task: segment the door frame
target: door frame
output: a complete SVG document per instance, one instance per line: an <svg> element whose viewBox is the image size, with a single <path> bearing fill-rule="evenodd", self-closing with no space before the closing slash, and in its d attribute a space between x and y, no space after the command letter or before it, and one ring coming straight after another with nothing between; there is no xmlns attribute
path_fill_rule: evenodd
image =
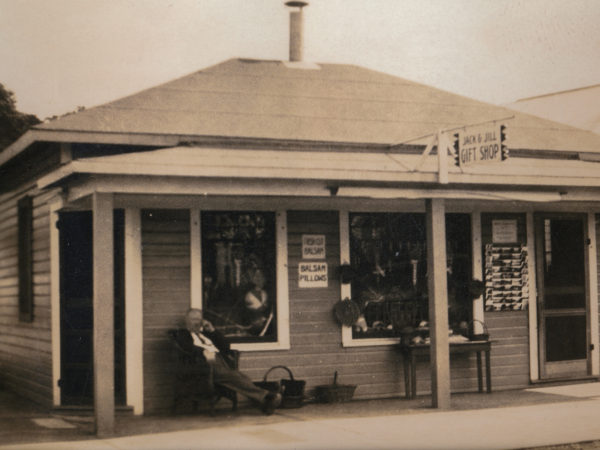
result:
<svg viewBox="0 0 600 450"><path fill-rule="evenodd" d="M533 221L535 240L535 264L537 296L536 308L537 324L537 344L539 375L540 379L579 378L592 374L592 342L591 331L594 327L592 323L594 319L591 315L591 293L598 291L591 289L590 284L596 277L591 277L590 248L592 241L590 231L595 232L595 228L590 230L590 222L587 214L581 213L535 212ZM543 224L543 219L556 219L577 220L581 222L583 237L582 253L584 274L585 304L586 343L585 341L586 358L570 360L564 363L557 362L554 369L547 367L545 341L546 332L544 324L543 304L545 296L544 251L545 238ZM559 368L569 364L573 367L574 361L580 361L581 369Z"/></svg>
<svg viewBox="0 0 600 450"><path fill-rule="evenodd" d="M65 356L64 352L63 319L65 270L67 270L63 256L63 242L65 238L61 222L66 221L69 214L92 214L91 210L63 209L58 206L52 211L53 217L52 224L55 231L52 231L56 261L53 276L55 282L54 291L56 298L53 302L53 330L53 351L57 356L53 357L54 379L55 388L53 398L54 405L85 405L90 406L94 405L93 391L90 402L79 403L67 398L61 387L65 375L64 370ZM128 353L126 348L125 315L125 240L125 215L123 209L115 209L113 231L115 237L114 242L113 257L115 261L114 269L115 313L115 333L115 366L116 370L115 387L115 401L117 405L127 404L127 362L126 357ZM93 348L90 357L90 376L93 376ZM88 262L93 268L93 259ZM93 308L92 300L90 296L90 307ZM92 227L92 216L88 226Z"/></svg>

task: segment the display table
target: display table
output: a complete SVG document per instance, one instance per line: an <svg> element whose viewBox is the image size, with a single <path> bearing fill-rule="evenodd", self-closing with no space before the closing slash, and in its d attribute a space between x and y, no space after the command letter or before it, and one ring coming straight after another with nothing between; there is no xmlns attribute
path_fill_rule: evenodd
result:
<svg viewBox="0 0 600 450"><path fill-rule="evenodd" d="M477 362L478 388L479 392L483 392L483 380L482 361L481 354L485 352L486 378L486 389L489 394L492 390L491 383L490 354L492 341L467 341L463 342L449 343L449 349L450 355L461 353L475 353ZM430 355L430 344L400 344L399 348L403 356L403 361L406 398L416 398L416 363L417 357Z"/></svg>

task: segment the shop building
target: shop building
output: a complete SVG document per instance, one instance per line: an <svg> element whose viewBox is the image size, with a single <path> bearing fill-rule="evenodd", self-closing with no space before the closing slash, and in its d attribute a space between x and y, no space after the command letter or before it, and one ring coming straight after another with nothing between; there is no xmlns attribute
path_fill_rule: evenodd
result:
<svg viewBox="0 0 600 450"><path fill-rule="evenodd" d="M136 414L161 412L171 407L171 347L166 330L183 325L183 316L190 306L198 307L234 341L241 354L240 368L258 381L272 365L285 364L311 388L331 382L335 370L343 382L357 385L355 399L404 396L403 366L398 347L401 331L428 319L428 275L436 264L447 285L448 324L457 334L465 322L488 332L493 342L491 357L493 390L523 388L544 380L592 378L599 375L597 214L600 210L600 135L355 66L287 61L234 59L122 99L38 125L0 154L0 369L2 385L47 405L85 405L114 393L114 404L131 406ZM511 154L496 161L463 162L457 167L452 153L457 133L461 150L489 132L498 143L502 132ZM477 391L476 359L468 355L452 356L450 375L452 392ZM360 313L351 326L340 325L333 312L337 302L351 297ZM418 394L430 393L430 366L425 361L418 365ZM479 296L470 292L473 279L485 283ZM435 244L428 238L427 225L434 227ZM263 310L251 306L264 299L269 306ZM103 351L94 356L92 341ZM99 369L103 379L92 382Z"/></svg>

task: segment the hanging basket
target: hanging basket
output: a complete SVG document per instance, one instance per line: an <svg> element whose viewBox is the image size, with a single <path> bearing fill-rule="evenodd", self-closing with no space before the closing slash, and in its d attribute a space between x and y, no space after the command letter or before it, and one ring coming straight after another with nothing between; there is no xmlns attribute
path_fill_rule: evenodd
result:
<svg viewBox="0 0 600 450"><path fill-rule="evenodd" d="M352 267L350 264L343 264L339 266L340 280L342 284L347 284L352 282L356 277L356 272Z"/></svg>
<svg viewBox="0 0 600 450"><path fill-rule="evenodd" d="M353 301L347 298L339 301L334 305L334 315L339 323L345 326L351 326L355 324L358 319L360 314L360 310L357 304Z"/></svg>
<svg viewBox="0 0 600 450"><path fill-rule="evenodd" d="M281 408L298 408L302 406L304 399L304 393L306 381L294 379L292 371L288 367L281 365L277 365L270 368L265 374L262 381L253 383L256 385L270 392L276 393L280 393L282 396ZM282 369L288 372L289 379L282 379L278 381L268 381L269 374L276 369Z"/></svg>
<svg viewBox="0 0 600 450"><path fill-rule="evenodd" d="M484 293L485 289L485 285L483 281L477 279L473 279L469 282L468 287L468 289L469 295L472 300L474 300L478 298Z"/></svg>

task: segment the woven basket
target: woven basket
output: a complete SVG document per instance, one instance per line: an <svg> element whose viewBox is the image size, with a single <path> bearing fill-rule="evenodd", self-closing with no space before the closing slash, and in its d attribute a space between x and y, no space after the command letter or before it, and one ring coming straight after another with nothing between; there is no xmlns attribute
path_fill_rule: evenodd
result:
<svg viewBox="0 0 600 450"><path fill-rule="evenodd" d="M256 385L271 392L279 392L282 396L281 408L298 408L302 406L304 399L304 392L306 381L294 379L292 372L288 367L282 365L278 365L270 368L265 374L262 381L253 383ZM268 381L268 376L272 370L281 369L287 371L289 379L282 379L279 381Z"/></svg>
<svg viewBox="0 0 600 450"><path fill-rule="evenodd" d="M358 319L360 314L360 310L357 304L353 301L347 298L339 301L334 305L334 315L339 323L346 326L352 326Z"/></svg>
<svg viewBox="0 0 600 450"><path fill-rule="evenodd" d="M316 386L315 391L316 401L322 403L331 403L346 402L351 400L357 386L355 385L344 385L336 383L338 374L336 370L334 377L333 384Z"/></svg>

